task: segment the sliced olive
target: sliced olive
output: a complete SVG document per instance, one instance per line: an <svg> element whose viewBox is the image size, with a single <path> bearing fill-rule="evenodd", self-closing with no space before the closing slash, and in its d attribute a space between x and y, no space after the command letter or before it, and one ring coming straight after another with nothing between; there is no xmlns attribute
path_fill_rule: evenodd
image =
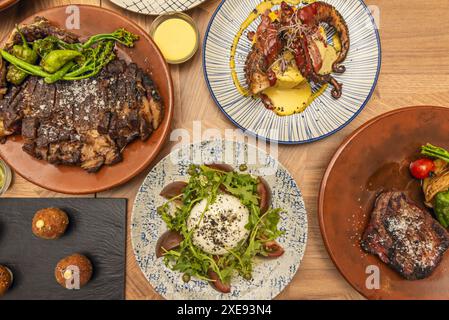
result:
<svg viewBox="0 0 449 320"><path fill-rule="evenodd" d="M182 278L183 282L187 283L191 280L191 276L189 274L185 273Z"/></svg>

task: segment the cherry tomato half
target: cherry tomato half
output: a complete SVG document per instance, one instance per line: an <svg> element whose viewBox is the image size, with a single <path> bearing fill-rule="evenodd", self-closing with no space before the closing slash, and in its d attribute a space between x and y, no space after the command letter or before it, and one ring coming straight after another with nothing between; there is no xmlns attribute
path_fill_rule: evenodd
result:
<svg viewBox="0 0 449 320"><path fill-rule="evenodd" d="M269 208L271 200L271 191L269 186L266 180L261 177L259 177L259 182L257 186L257 192L259 196L259 203L261 215L267 212Z"/></svg>
<svg viewBox="0 0 449 320"><path fill-rule="evenodd" d="M157 242L156 247L156 254L157 258L159 258L165 255L166 251L169 251L178 248L183 240L184 240L183 236L179 233L174 231L167 231L161 236Z"/></svg>
<svg viewBox="0 0 449 320"><path fill-rule="evenodd" d="M435 169L435 165L433 161L429 159L425 158L423 158L415 161L410 164L410 169L412 176L418 179L424 179L428 177L429 177L430 173Z"/></svg>

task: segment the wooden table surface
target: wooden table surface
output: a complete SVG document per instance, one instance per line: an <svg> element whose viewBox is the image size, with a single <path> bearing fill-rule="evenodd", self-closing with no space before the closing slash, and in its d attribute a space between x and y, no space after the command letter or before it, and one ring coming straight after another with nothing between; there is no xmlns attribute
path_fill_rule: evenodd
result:
<svg viewBox="0 0 449 320"><path fill-rule="evenodd" d="M348 126L336 134L321 141L301 146L279 146L279 159L291 172L299 185L304 195L309 219L309 238L305 256L293 281L277 298L284 299L363 299L360 295L346 282L336 269L324 248L317 220L317 197L321 180L326 167L334 152L345 137L365 122L374 117L390 110L405 106L418 105L449 105L449 33L445 31L449 28L449 0L433 0L431 5L426 5L420 0L397 1L385 0L368 0L368 4L377 6L380 11L380 28L383 61L380 79L374 94L367 106L359 116ZM233 126L214 104L210 96L202 72L201 51L189 62L180 66L173 66L171 70L175 86L175 113L172 129L182 128L192 131L194 121L200 120L203 130L209 128L217 128L224 134L224 130ZM77 3L97 5L117 11L135 21L147 30L154 18L125 11L106 0L24 0L0 14L0 36L5 36L18 22L42 9L64 4ZM160 299L146 280L135 261L129 236L128 235L127 252L126 295L127 299ZM7 193L7 197L61 197L66 196L48 191L34 185L15 175L12 187ZM125 185L116 189L90 196L103 197L124 197L129 199L128 222L131 215L131 207L137 190L150 168ZM209 0L189 12L198 24L203 38L209 20L220 0ZM176 142L167 142L155 163L169 152Z"/></svg>

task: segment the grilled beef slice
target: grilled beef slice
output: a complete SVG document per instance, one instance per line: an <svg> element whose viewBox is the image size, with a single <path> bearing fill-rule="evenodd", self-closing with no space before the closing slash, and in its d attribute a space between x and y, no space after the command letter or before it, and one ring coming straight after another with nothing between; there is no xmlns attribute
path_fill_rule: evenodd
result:
<svg viewBox="0 0 449 320"><path fill-rule="evenodd" d="M376 255L385 263L395 270L407 280L416 280L428 277L438 265L449 246L449 234L427 211L422 209L415 204L402 192L386 192L379 195L376 201L374 210L371 215L371 219L364 233L361 243L362 248L367 252Z"/></svg>
<svg viewBox="0 0 449 320"><path fill-rule="evenodd" d="M28 77L26 81L19 86L8 85L5 81L6 63L0 59L0 142L5 142L7 137L14 134L21 134L24 139L23 150L36 158L55 164L78 165L90 172L95 172L105 165L111 165L121 160L121 153L129 143L138 138L144 141L159 127L163 117L163 106L157 90L150 76L133 63L128 64L117 58L106 66L96 77L83 80L66 82L62 81L52 84L46 84L42 79L35 77ZM53 25L45 18L36 17L32 24L21 26L21 31L29 43L49 36L55 36L69 43L79 42L78 36ZM5 45L5 50L10 50L13 45L23 43L20 34L14 29Z"/></svg>

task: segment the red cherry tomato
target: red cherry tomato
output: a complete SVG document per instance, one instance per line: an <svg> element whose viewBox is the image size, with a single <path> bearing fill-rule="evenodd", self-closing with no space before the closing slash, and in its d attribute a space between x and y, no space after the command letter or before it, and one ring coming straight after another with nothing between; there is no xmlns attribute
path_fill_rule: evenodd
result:
<svg viewBox="0 0 449 320"><path fill-rule="evenodd" d="M415 161L410 164L410 169L412 176L418 179L424 179L428 177L429 177L430 173L435 169L435 165L433 161L429 159L425 158L423 158Z"/></svg>

